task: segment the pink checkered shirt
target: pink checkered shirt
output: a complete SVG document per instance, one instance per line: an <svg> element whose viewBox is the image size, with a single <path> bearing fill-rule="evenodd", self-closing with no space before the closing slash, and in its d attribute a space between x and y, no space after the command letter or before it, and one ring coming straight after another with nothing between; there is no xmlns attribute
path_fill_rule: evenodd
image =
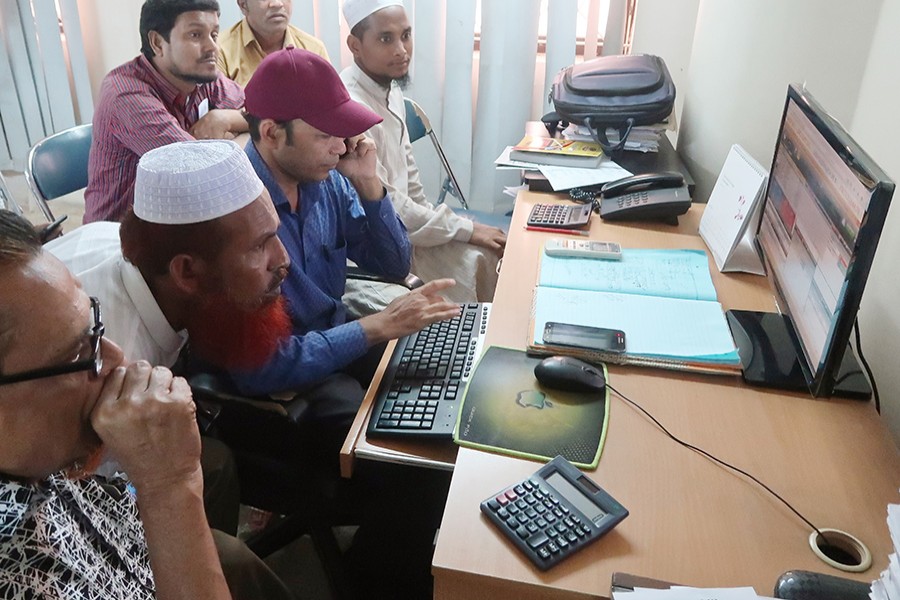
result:
<svg viewBox="0 0 900 600"><path fill-rule="evenodd" d="M99 220L120 221L133 203L136 171L139 159L146 151L174 142L194 139L188 131L198 120L198 108L203 100L209 99L208 108L237 109L244 105L244 94L242 88L219 73L218 79L211 83L198 85L192 93L186 97L160 75L147 58L142 55L114 69L104 78L93 120L93 135L88 167L89 171L88 185L85 194L85 223Z"/></svg>

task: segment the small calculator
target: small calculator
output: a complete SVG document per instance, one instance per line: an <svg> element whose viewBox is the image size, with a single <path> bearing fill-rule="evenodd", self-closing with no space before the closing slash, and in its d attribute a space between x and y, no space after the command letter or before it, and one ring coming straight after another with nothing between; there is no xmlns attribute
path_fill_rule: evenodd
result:
<svg viewBox="0 0 900 600"><path fill-rule="evenodd" d="M629 514L624 507L562 456L558 456L528 478L494 495L481 503L481 510L540 570L546 570L604 535Z"/></svg>
<svg viewBox="0 0 900 600"><path fill-rule="evenodd" d="M586 226L590 221L592 209L591 205L578 205L544 204L538 203L533 206L526 223L527 227L544 227L560 229L578 229Z"/></svg>

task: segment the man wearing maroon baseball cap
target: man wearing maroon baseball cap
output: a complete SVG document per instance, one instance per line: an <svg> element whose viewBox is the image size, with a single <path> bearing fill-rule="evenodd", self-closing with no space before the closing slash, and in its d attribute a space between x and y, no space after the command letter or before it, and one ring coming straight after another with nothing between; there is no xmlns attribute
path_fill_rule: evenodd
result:
<svg viewBox="0 0 900 600"><path fill-rule="evenodd" d="M343 370L384 342L417 331L428 324L457 315L459 306L445 301L436 293L453 284L453 280L437 280L400 298L383 312L348 323L341 299L345 286L347 258L374 274L401 279L409 273L410 249L409 239L376 172L376 150L372 141L358 136L382 119L362 104L351 100L335 69L326 60L304 49L288 48L266 56L246 86L245 117L250 125L251 141L245 148L251 163L269 192L281 222L277 232L294 264L282 288L292 315L296 343L286 344L271 363L257 372L232 374L238 388L245 393L258 394L311 388L332 374ZM368 381L364 379L352 410L354 415ZM338 402L347 402L344 389Z"/></svg>
<svg viewBox="0 0 900 600"><path fill-rule="evenodd" d="M261 370L229 373L239 391L255 395L290 390L301 391L310 404L298 434L304 447L316 449L309 458L324 460L324 467L338 469L338 454L388 340L411 334L432 323L459 315L459 305L445 300L439 293L454 284L453 279L437 279L391 301L383 311L349 322L341 299L345 289L347 259L352 260L365 270L396 279L408 275L411 257L408 237L376 172L376 149L372 140L359 136L382 118L350 97L334 68L317 54L289 47L266 56L246 86L245 114L252 137L245 150L254 168L268 191L280 220L278 234L292 261L282 288L292 318L293 336ZM385 503L383 508L367 511L371 515L386 515L409 502L398 502L392 509L387 496L401 492L418 498L419 507L395 519L378 519L362 525L352 548L368 563L385 557L395 574L405 569L404 581L420 580L422 590L428 587L431 541L439 521L447 482L442 475L437 483L410 487L406 472L396 484L386 485L383 471L378 471L379 492L362 494L371 501ZM384 552L387 539L396 546L393 552ZM375 543L365 545L360 538L362 532ZM367 597L379 597L369 587Z"/></svg>

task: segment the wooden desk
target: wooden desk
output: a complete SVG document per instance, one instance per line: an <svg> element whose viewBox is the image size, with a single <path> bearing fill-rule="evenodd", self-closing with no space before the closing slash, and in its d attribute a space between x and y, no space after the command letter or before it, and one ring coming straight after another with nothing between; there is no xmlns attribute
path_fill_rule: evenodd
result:
<svg viewBox="0 0 900 600"><path fill-rule="evenodd" d="M867 544L873 555L873 567L859 575L844 574L820 562L808 548L808 526L754 483L673 442L634 409L612 395L609 432L598 469L589 475L625 505L632 514L607 536L544 574L536 570L480 515L479 502L539 468L537 463L461 448L456 456L453 478L433 562L435 597L444 600L496 598L547 599L606 598L612 572L622 571L700 586L753 585L759 593L769 594L779 574L789 569L807 569L870 581L886 566L891 547L885 521L886 505L900 498L900 454L870 403L845 400L815 400L805 394L789 394L746 387L738 378L693 375L660 370L609 366L611 383L662 421L674 434L758 476L818 526L847 530ZM544 240L552 235L522 230L530 205L550 198L544 194L522 193L517 203L488 331L488 343L524 348L531 294L537 273L537 260ZM677 228L663 225L610 225L594 220L591 237L619 242L625 247L704 248L696 233L703 206L694 206ZM714 282L724 308L772 310L775 306L765 279L749 275L723 275L710 263ZM451 461L456 450L406 446L403 453Z"/></svg>

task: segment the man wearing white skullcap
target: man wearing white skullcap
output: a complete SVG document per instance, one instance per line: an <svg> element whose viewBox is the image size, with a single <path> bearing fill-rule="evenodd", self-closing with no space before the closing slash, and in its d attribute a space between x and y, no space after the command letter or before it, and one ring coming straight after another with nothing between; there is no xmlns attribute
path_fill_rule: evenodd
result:
<svg viewBox="0 0 900 600"><path fill-rule="evenodd" d="M190 333L193 347L212 348L216 358L233 364L257 365L265 361L278 342L289 334L289 319L277 298L289 260L275 234L277 223L268 196L241 148L232 141L184 141L155 149L141 157L136 178L135 203L120 231L119 223L100 222L87 224L44 246L72 270L88 294L101 300L106 338L117 342L130 360L144 360L153 365L174 366ZM236 533L239 492L230 451L218 440L203 436L201 459L204 481L204 500L209 526L232 534ZM225 568L234 597L287 597L282 583L238 541L218 532L214 538L224 561L257 572L250 578L234 578ZM256 324L269 335L258 336Z"/></svg>
<svg viewBox="0 0 900 600"><path fill-rule="evenodd" d="M342 6L342 11L348 27L351 31L362 21L372 14L384 8L392 6L398 6L403 7L403 2L399 0L345 0Z"/></svg>
<svg viewBox="0 0 900 600"><path fill-rule="evenodd" d="M103 299L107 317L106 331L110 338L120 343L128 356L142 358L154 364L174 365L190 331L193 351L209 349L213 359L235 365L260 365L274 349L277 339L242 347L241 333L229 330L238 324L219 312L244 306L256 309L279 297L279 287L290 261L278 239L269 239L252 261L240 256L248 243L278 227L268 196L241 148L231 140L184 141L152 150L141 158L136 175L134 206L122 226L120 247L115 223L94 223L81 227L46 246L76 274L90 293ZM235 304L202 297L211 281L216 281ZM238 336L222 347L218 334ZM208 323L212 319L225 321L214 325Z"/></svg>
<svg viewBox="0 0 900 600"><path fill-rule="evenodd" d="M119 246L118 224L90 223L44 246L68 263L89 295L98 298L103 308L104 338L119 343L128 359L172 368L189 334L194 346L214 349L215 358L241 365L257 365L266 360L276 344L289 334L289 319L277 299L289 260L276 235L277 221L269 198L241 148L231 141L191 141L160 147L145 154L139 163L135 191L135 204L122 226ZM294 597L273 572L238 540L215 530L213 536L232 597L288 599ZM229 452L219 441L203 437L200 461L207 518L213 528L236 531L238 495L236 485L227 479L234 472ZM275 333L258 336L258 329Z"/></svg>
<svg viewBox="0 0 900 600"><path fill-rule="evenodd" d="M413 48L412 30L402 2L383 0L347 0L342 7L350 32L347 41L355 62L342 71L341 78L353 99L367 106L384 119L366 132L377 148L378 172L388 189L397 214L406 226L413 249L412 271L425 280L451 276L457 284L445 293L449 299L461 302L492 301L497 279L497 264L505 246L506 236L501 229L463 217L444 204L436 206L428 200L420 180L407 129L403 89L408 81ZM345 300L360 311L370 304L377 308L381 291L373 283L359 282Z"/></svg>

